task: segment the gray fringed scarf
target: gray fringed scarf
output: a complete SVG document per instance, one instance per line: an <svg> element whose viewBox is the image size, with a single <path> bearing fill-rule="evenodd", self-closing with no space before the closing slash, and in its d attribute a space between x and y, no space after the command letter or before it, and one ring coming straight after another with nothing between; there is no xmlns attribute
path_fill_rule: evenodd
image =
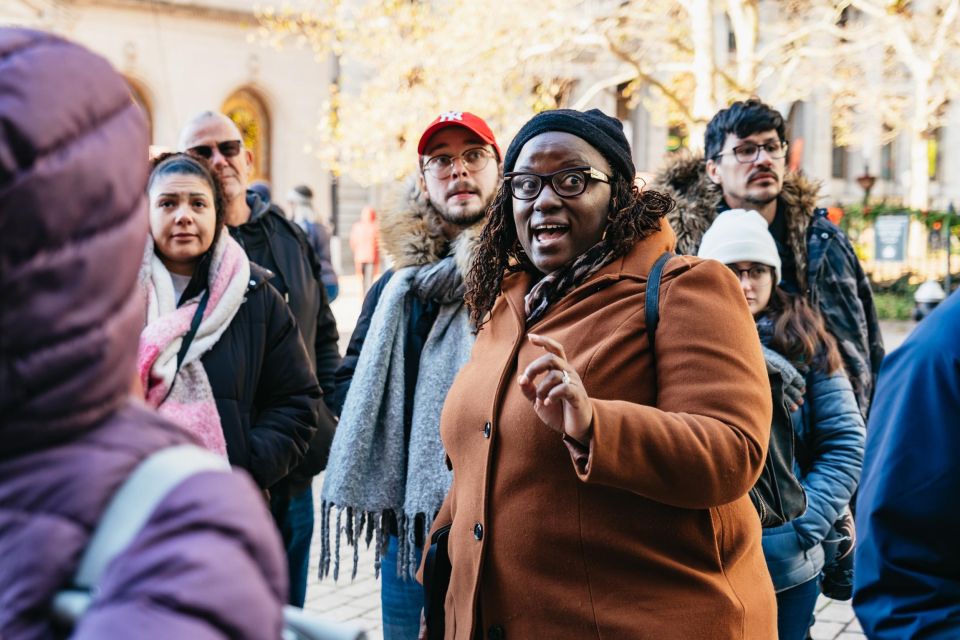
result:
<svg viewBox="0 0 960 640"><path fill-rule="evenodd" d="M376 571L379 576L380 554L388 536L381 522L392 513L396 517L399 541L398 576L413 576L419 564L415 542L415 522L420 519L428 532L453 478L445 463L445 454L439 435L440 416L445 397L456 375L469 358L474 340L463 299L465 287L453 255L432 264L399 269L385 287L371 321L333 442L322 491L320 576L329 575L331 555L334 559L333 578L339 578L340 536L345 532L347 544L354 545L352 579L357 573L359 543L364 534L367 545L377 537ZM404 447L404 348L409 314L408 294L439 302L442 306L424 345L415 389L409 445ZM335 546L331 548L331 519L334 515Z"/></svg>

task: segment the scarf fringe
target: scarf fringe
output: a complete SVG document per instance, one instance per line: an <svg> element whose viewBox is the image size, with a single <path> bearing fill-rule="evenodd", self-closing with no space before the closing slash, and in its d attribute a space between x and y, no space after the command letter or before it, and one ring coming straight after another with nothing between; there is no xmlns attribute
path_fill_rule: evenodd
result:
<svg viewBox="0 0 960 640"><path fill-rule="evenodd" d="M351 507L342 507L328 501L321 501L321 547L319 565L319 578L324 579L332 573L335 583L340 578L341 538L353 549L352 558L351 581L355 580L358 571L360 543L364 542L367 549L376 540L374 565L375 577L379 580L383 555L390 538L388 529L383 526L383 519L388 512L359 511ZM424 513L396 515L398 531L397 575L404 579L414 580L421 561L416 538L416 522L423 521L425 536L432 526L434 518ZM336 508L335 523L331 528L331 520Z"/></svg>

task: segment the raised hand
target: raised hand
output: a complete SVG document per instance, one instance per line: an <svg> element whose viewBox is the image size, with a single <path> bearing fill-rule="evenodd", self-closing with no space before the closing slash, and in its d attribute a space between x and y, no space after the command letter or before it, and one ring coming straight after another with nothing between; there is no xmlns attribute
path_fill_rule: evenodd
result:
<svg viewBox="0 0 960 640"><path fill-rule="evenodd" d="M579 375L567 360L563 347L559 342L544 336L529 334L528 338L532 344L543 348L547 353L530 363L518 378L518 384L525 397L533 403L533 407L539 418L549 427L585 445L589 443L592 420L592 407Z"/></svg>

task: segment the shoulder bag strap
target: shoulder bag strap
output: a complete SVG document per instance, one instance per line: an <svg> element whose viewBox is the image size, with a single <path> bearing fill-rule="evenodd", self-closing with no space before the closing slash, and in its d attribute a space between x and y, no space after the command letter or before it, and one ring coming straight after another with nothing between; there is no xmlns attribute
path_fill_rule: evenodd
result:
<svg viewBox="0 0 960 640"><path fill-rule="evenodd" d="M652 267L648 276L645 301L645 307L646 329L650 346L652 351L654 346L656 329L659 321L659 304L660 286L663 270L666 264L674 254L668 251L660 256Z"/></svg>
<svg viewBox="0 0 960 640"><path fill-rule="evenodd" d="M200 301L191 321L191 325L189 330L185 335L182 341L177 357L177 372L178 372L193 340L199 328L209 297L209 286L203 293Z"/></svg>

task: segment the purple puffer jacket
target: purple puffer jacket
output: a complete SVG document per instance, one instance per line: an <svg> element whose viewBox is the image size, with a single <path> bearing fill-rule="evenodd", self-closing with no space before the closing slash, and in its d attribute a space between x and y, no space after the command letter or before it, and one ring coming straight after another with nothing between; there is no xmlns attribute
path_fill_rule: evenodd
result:
<svg viewBox="0 0 960 640"><path fill-rule="evenodd" d="M103 59L49 34L0 28L0 639L9 640L59 637L47 614L52 596L68 585L93 528L109 500L133 468L155 449L188 441L186 434L129 399L141 321L136 281L148 227L145 200L147 141L145 124L121 77ZM287 583L282 548L261 496L245 474L207 473L195 475L165 498L129 548L108 567L94 605L75 630L76 638L278 638Z"/></svg>

